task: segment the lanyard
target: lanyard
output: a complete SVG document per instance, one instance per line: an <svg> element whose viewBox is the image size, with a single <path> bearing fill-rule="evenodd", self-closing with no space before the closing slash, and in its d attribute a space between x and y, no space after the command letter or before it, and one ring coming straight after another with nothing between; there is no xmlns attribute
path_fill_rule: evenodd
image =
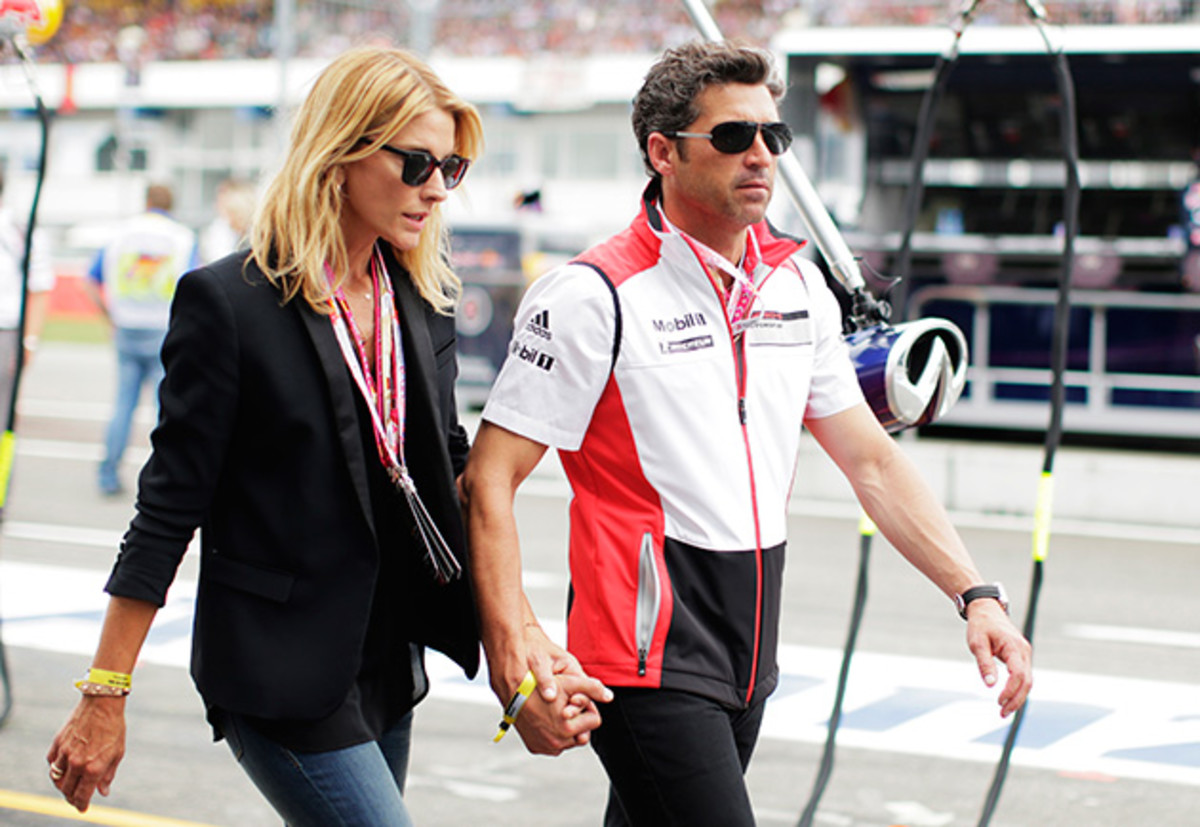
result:
<svg viewBox="0 0 1200 827"><path fill-rule="evenodd" d="M702 243L667 222L671 229L686 241L700 261L710 279L724 300L724 309L734 335L740 335L750 324L750 309L758 298L758 289L742 267L734 265L724 257ZM727 291L720 277L722 273L729 276L733 282L732 287ZM748 242L753 242L753 234L747 233ZM748 254L743 257L743 264L750 258Z"/></svg>
<svg viewBox="0 0 1200 827"><path fill-rule="evenodd" d="M370 272L373 283L372 289L378 300L375 304L374 348L376 356L374 376L369 370L365 342L353 317L342 287L337 287L330 302L333 328L347 365L370 411L377 450L381 461L393 480L407 473L404 462L405 402L406 385L403 349L399 344L399 331L390 279L379 277L383 266L377 250L371 261Z"/></svg>
<svg viewBox="0 0 1200 827"><path fill-rule="evenodd" d="M345 362L370 411L375 441L380 460L394 485L404 494L425 547L425 562L438 582L444 584L460 576L463 570L421 500L406 466L404 454L406 391L406 375L403 350L392 285L380 252L376 248L370 262L373 293L376 297L374 327L375 371L370 371L364 342L341 285L334 290L329 302L331 323ZM326 266L327 277L333 282L332 270Z"/></svg>

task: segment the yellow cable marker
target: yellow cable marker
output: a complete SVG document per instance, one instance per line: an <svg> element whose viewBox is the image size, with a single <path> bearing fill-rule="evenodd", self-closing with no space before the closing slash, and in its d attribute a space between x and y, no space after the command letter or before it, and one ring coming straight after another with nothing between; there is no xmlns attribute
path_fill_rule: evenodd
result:
<svg viewBox="0 0 1200 827"><path fill-rule="evenodd" d="M498 731L493 740L494 743L499 742L515 722L523 707L537 685L536 679L531 671L527 671L522 681L504 710L502 720L499 725Z"/></svg>
<svg viewBox="0 0 1200 827"><path fill-rule="evenodd" d="M877 526L865 512L861 512L858 525L858 529L861 536L874 536L877 532Z"/></svg>
<svg viewBox="0 0 1200 827"><path fill-rule="evenodd" d="M1044 471L1039 481L1034 517L1033 559L1040 562L1045 560L1048 552L1053 493L1053 484L1052 473Z"/></svg>
<svg viewBox="0 0 1200 827"><path fill-rule="evenodd" d="M0 508L4 507L7 501L8 490L15 454L15 433L11 430L6 430L0 437Z"/></svg>

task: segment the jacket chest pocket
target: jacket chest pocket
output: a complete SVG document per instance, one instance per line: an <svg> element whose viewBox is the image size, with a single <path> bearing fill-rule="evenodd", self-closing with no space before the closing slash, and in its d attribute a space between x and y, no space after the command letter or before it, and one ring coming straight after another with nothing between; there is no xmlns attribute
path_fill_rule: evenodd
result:
<svg viewBox="0 0 1200 827"><path fill-rule="evenodd" d="M753 316L746 327L745 334L747 348L811 348L814 343L814 325L807 308L788 311L764 311Z"/></svg>

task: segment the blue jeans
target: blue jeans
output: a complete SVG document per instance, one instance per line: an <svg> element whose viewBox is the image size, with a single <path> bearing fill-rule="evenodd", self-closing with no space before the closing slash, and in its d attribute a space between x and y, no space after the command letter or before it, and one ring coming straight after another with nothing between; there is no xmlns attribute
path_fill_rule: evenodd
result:
<svg viewBox="0 0 1200 827"><path fill-rule="evenodd" d="M153 329L118 328L115 332L115 341L118 359L118 386L113 416L108 427L105 440L105 455L99 470L99 483L102 490L112 492L119 490L118 468L128 442L133 416L144 386L148 384L154 394L164 373L160 353L165 331Z"/></svg>
<svg viewBox="0 0 1200 827"><path fill-rule="evenodd" d="M412 827L413 823L402 798L408 763L413 714L409 712L377 741L326 752L302 753L287 749L259 733L239 716L226 713L222 731L239 763L259 790L290 827Z"/></svg>

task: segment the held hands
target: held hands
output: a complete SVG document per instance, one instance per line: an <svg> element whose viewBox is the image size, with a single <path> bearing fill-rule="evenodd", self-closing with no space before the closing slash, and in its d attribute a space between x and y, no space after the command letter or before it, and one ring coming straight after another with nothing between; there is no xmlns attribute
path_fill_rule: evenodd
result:
<svg viewBox="0 0 1200 827"><path fill-rule="evenodd" d="M991 688L998 680L996 660L1003 662L1008 670L1008 679L998 697L1002 717L1007 717L1023 705L1032 687L1032 656L1031 645L1016 628L1007 614L996 600L985 599L972 602L967 609L967 644L976 659L984 683Z"/></svg>
<svg viewBox="0 0 1200 827"><path fill-rule="evenodd" d="M589 677L571 654L549 640L537 625L527 626L527 668L535 677L537 685L514 724L528 750L534 754L557 755L570 748L587 744L592 730L600 725L601 717L595 703L611 701L611 691L596 679ZM493 674L493 687L503 703L507 703L521 678L505 680Z"/></svg>
<svg viewBox="0 0 1200 827"><path fill-rule="evenodd" d="M100 697L84 696L80 701L71 716L54 739L47 754L51 782L71 805L81 812L86 812L95 791L104 796L108 795L119 764L125 753L124 697Z"/></svg>

